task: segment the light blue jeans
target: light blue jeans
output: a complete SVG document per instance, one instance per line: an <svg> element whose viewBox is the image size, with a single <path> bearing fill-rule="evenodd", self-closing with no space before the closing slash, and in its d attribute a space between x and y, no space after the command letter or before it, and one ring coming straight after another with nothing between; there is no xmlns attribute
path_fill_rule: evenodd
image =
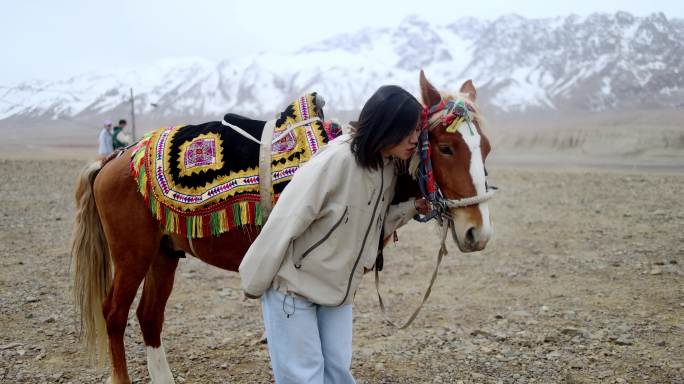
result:
<svg viewBox="0 0 684 384"><path fill-rule="evenodd" d="M350 371L352 352L352 304L335 307L321 306L306 300L282 293L272 288L265 292L261 299L269 352L276 383L281 384L302 384L306 383L317 384L342 384L355 383Z"/></svg>

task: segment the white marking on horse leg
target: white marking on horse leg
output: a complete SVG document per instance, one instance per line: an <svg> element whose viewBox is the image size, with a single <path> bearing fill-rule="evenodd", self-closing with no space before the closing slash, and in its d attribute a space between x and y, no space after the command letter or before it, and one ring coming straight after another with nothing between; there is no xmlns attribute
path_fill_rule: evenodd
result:
<svg viewBox="0 0 684 384"><path fill-rule="evenodd" d="M163 344L156 348L148 346L146 349L147 355L147 366L151 381L154 384L171 384L175 383L169 366L167 361Z"/></svg>

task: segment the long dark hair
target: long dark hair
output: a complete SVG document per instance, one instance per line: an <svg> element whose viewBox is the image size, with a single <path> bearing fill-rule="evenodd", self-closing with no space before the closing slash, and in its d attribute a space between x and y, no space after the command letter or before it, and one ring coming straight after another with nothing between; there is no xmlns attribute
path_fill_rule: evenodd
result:
<svg viewBox="0 0 684 384"><path fill-rule="evenodd" d="M361 112L353 134L351 148L360 166L376 170L382 166L381 150L398 144L416 127L422 108L421 104L409 93L401 87L393 85L387 85L379 88L365 104Z"/></svg>

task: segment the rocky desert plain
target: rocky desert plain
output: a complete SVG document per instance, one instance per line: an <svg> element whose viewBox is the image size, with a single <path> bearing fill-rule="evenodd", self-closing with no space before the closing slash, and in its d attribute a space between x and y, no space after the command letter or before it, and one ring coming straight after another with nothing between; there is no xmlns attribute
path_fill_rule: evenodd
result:
<svg viewBox="0 0 684 384"><path fill-rule="evenodd" d="M494 148L488 163L490 182L501 189L489 205L496 234L483 252L463 254L451 243L431 295L418 318L407 330L396 330L385 323L379 309L371 274L367 276L355 298L353 371L358 383L684 383L684 130L684 113L679 109L570 116L547 116L520 122L515 117L492 119L486 129ZM78 340L78 323L70 289L69 244L74 213L73 189L77 173L94 158L97 128L58 126L19 129L3 121L0 154L0 383L102 383L109 377L108 369L91 365ZM169 362L177 383L268 383L273 381L266 345L259 342L262 330L259 301L240 301L239 276L188 257L179 263L174 290L167 307L163 338ZM394 320L406 317L418 303L431 273L439 244L435 225L413 222L398 231L399 241L387 248L381 286ZM138 383L149 382L142 336L132 309L125 337L131 379Z"/></svg>

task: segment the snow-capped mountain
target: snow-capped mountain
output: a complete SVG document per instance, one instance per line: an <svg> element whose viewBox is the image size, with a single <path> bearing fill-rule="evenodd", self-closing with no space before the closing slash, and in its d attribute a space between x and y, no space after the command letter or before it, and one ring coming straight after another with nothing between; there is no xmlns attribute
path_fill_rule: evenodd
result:
<svg viewBox="0 0 684 384"><path fill-rule="evenodd" d="M163 60L146 68L80 75L61 81L30 81L8 88L0 88L0 119L17 118L97 117L128 106L131 86L135 89L136 113L151 116L194 116L218 118L228 111L262 117L272 114L302 92L316 90L327 99L327 110L333 112L356 111L378 86L391 83L403 86L417 94L418 72L422 67L437 88L455 91L464 79L472 78L478 88L480 100L489 113L538 110L595 110L684 106L684 20L668 18L660 13L641 18L619 12L615 14L593 14L586 17L572 16L542 19L530 19L515 15L507 15L492 21L463 18L446 25L436 25L414 16L407 18L395 28L366 29L321 41L287 54L263 53L247 57L231 58L218 62L197 58Z"/></svg>

